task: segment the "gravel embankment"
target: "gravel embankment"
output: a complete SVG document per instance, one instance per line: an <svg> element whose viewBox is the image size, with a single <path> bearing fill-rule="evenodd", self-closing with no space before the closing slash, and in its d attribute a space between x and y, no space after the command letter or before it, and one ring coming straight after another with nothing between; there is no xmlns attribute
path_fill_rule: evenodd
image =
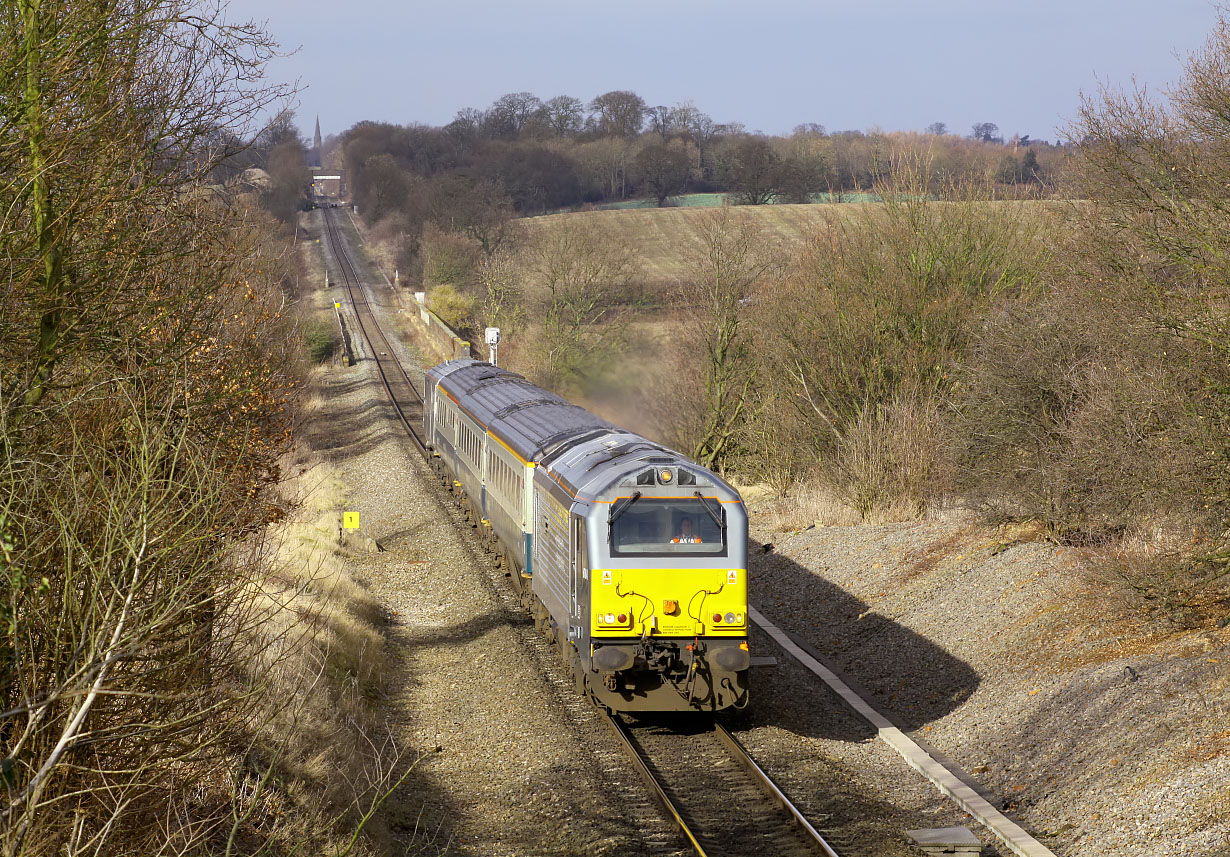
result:
<svg viewBox="0 0 1230 857"><path fill-rule="evenodd" d="M1003 534L954 514L941 520L879 526L821 527L790 534L758 534L776 549L752 557L754 597L773 620L797 633L875 697L912 734L976 776L990 802L1005 809L1061 857L1120 855L1127 857L1224 857L1230 853L1230 628L1141 637L1141 628L1109 618L1072 551L1037 542L1005 543ZM865 751L860 745L840 741L829 749L856 765Z"/></svg>
<svg viewBox="0 0 1230 857"><path fill-rule="evenodd" d="M352 492L351 509L360 513L361 531L384 549L355 558L348 570L382 601L389 617L390 673L385 680L393 732L401 745L423 755L407 787L396 796L391 827L403 833L441 828L440 839L450 841L449 854L627 854L629 823L578 729L557 703L558 692L523 645L522 631L486 578L485 561L458 528L454 515L443 504L429 474L403 438L362 363L352 370L337 370L324 380L325 407L313 438L339 469Z"/></svg>

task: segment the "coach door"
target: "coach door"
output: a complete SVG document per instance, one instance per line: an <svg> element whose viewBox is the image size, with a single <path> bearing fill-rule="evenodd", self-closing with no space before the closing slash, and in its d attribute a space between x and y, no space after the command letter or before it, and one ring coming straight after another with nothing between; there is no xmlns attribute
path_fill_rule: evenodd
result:
<svg viewBox="0 0 1230 857"><path fill-rule="evenodd" d="M588 577L587 541L584 518L572 517L572 566L570 578L570 611L572 616L581 616L581 609L578 601L581 578Z"/></svg>

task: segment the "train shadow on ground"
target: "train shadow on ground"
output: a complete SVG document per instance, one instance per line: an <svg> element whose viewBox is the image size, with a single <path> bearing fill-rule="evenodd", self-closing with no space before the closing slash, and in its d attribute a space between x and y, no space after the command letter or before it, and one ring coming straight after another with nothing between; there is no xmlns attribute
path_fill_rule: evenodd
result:
<svg viewBox="0 0 1230 857"><path fill-rule="evenodd" d="M978 673L968 664L926 638L873 610L872 606L809 569L782 555L755 552L749 558L749 577L752 583L751 600L771 622L805 642L825 665L835 670L859 693L901 728L913 731L952 712L968 699L981 682ZM776 668L761 668L753 672L751 716L759 723L769 716L784 693L810 696L811 687L827 687L759 632L752 633L753 654L774 652L782 663ZM836 696L826 689L825 694L844 715L808 718L811 724L805 731L816 737L843 740L860 740L875 735L873 726L836 703Z"/></svg>

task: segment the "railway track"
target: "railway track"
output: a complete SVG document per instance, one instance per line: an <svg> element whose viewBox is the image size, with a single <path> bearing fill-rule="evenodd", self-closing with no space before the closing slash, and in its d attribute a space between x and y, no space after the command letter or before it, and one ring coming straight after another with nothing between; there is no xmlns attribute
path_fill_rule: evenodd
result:
<svg viewBox="0 0 1230 857"><path fill-rule="evenodd" d="M724 726L714 720L702 718L666 718L632 723L618 715L608 715L607 720L647 784L699 856L732 857L736 855L839 856L822 834L813 827Z"/></svg>
<svg viewBox="0 0 1230 857"><path fill-rule="evenodd" d="M617 714L604 716L641 777L699 857L772 854L787 857L840 857L723 726L710 718L674 718L630 724ZM395 412L418 450L426 455L426 445L416 426L423 423L423 399L382 329L332 209L321 209L328 241L363 340Z"/></svg>
<svg viewBox="0 0 1230 857"><path fill-rule="evenodd" d="M322 213L329 247L341 275L343 287L348 295L362 337L395 412L420 453L426 454L426 447L418 428L423 422L423 399L376 319L369 297L355 266L347 243L342 237L334 209L323 208Z"/></svg>

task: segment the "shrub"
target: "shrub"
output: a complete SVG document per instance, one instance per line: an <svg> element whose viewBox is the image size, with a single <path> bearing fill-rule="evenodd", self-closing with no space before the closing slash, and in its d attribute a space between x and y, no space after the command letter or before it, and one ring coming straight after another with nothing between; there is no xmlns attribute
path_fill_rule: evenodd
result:
<svg viewBox="0 0 1230 857"><path fill-rule="evenodd" d="M310 319L301 325L301 334L311 360L316 363L323 363L332 358L340 342L340 337L336 327L331 320L319 319Z"/></svg>
<svg viewBox="0 0 1230 857"><path fill-rule="evenodd" d="M951 463L947 433L933 397L902 391L883 407L862 412L847 426L837 445L827 470L839 495L865 520L892 520L913 518L922 514L934 498L950 485Z"/></svg>
<svg viewBox="0 0 1230 857"><path fill-rule="evenodd" d="M576 386L622 345L625 323L634 302L628 289L640 270L639 256L623 241L600 233L590 222L563 221L542 232L520 252L522 285L521 290L528 313L542 322L533 354L536 381L549 387Z"/></svg>
<svg viewBox="0 0 1230 857"><path fill-rule="evenodd" d="M1223 573L1216 557L1224 542L1225 475L1215 451L1224 440L1218 420L1226 368L1216 350L1163 324L1157 294L1126 270L1102 271L1092 268L1057 280L1040 300L1001 306L988 317L973 346L959 397L963 486L997 515L1040 519L1053 540L1095 549L1104 580L1175 616L1185 612L1184 605ZM1089 260L1092 248L1073 247L1073 258Z"/></svg>
<svg viewBox="0 0 1230 857"><path fill-rule="evenodd" d="M476 242L458 233L446 232L429 223L423 232L420 244L420 253L423 269L423 284L429 288L446 284L459 287L467 285L473 280L480 256L480 251Z"/></svg>
<svg viewBox="0 0 1230 857"><path fill-rule="evenodd" d="M472 298L464 294L451 284L446 283L437 285L428 292L428 307L455 332L465 329L473 325L473 315L478 303Z"/></svg>
<svg viewBox="0 0 1230 857"><path fill-rule="evenodd" d="M805 440L826 477L867 516L883 506L915 509L936 490L938 475L951 472L946 444L930 443L940 436L937 415L953 395L957 375L982 318L996 299L1013 299L1034 292L1050 262L1048 214L1038 209L994 201L982 187L953 188L950 201L936 201L927 194L934 180L925 160L900 160L877 189L884 204L830 212L780 284L758 303L759 352L768 369L763 376L772 388L771 403L761 419L782 422L784 408L806 424Z"/></svg>
<svg viewBox="0 0 1230 857"><path fill-rule="evenodd" d="M1069 138L1080 141L1071 165L1072 196L1088 201L1073 209L1080 240L1070 247L1071 266L1036 303L1004 308L989 319L975 349L983 365L966 373L969 386L962 409L968 426L967 473L1009 511L1043 518L1055 539L1095 546L1104 567L1148 604L1161 605L1169 615L1191 620L1197 608L1223 610L1230 594L1230 356L1230 265L1230 217L1225 204L1230 127L1224 107L1230 96L1230 24L1223 15L1205 47L1190 58L1183 81L1160 103L1143 92L1106 92L1086 100Z"/></svg>

